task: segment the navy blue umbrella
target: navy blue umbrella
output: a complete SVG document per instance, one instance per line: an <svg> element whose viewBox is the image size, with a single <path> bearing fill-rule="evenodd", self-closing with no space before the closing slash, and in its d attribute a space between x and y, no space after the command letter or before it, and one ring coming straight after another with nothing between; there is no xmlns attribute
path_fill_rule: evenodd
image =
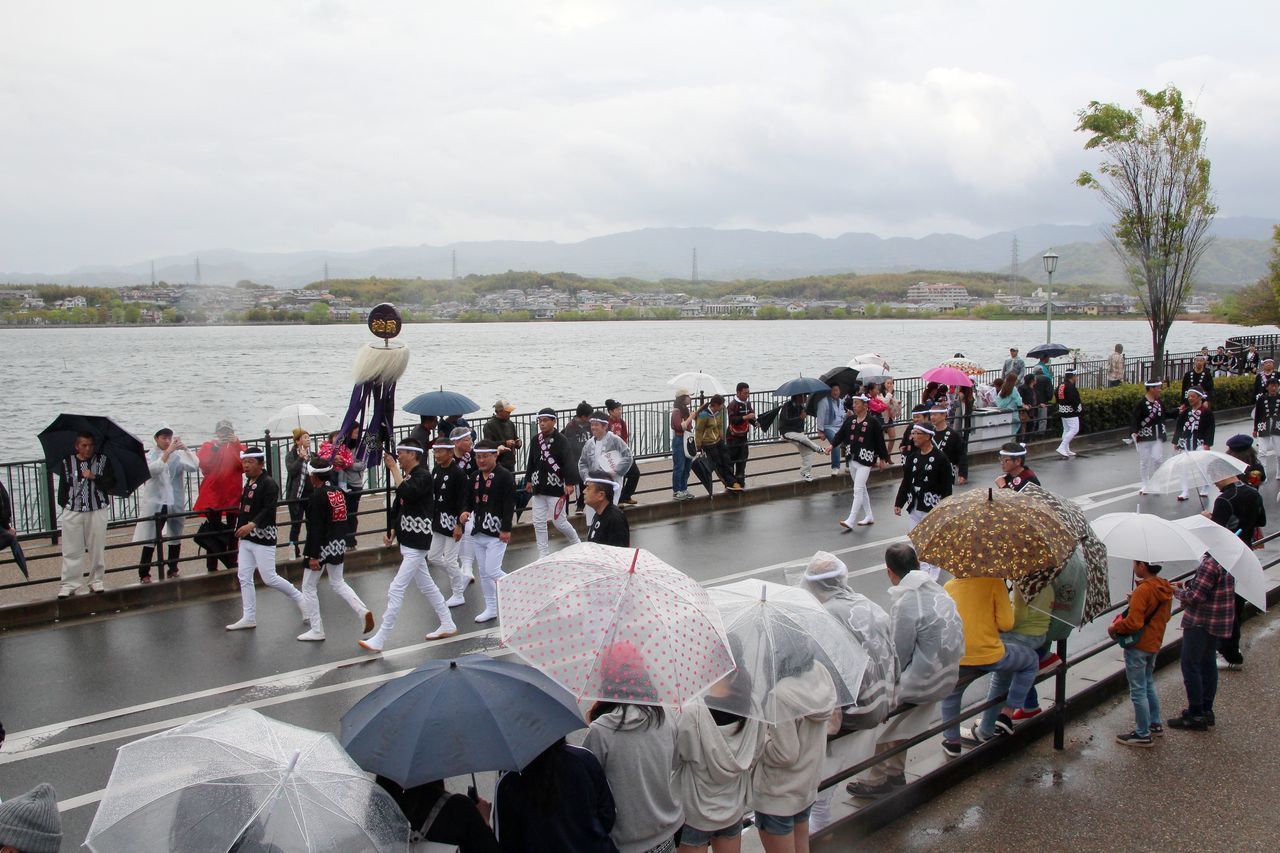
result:
<svg viewBox="0 0 1280 853"><path fill-rule="evenodd" d="M404 411L422 416L448 417L465 415L476 411L481 407L473 401L460 393L440 389L420 394L403 406Z"/></svg>
<svg viewBox="0 0 1280 853"><path fill-rule="evenodd" d="M784 397L789 397L801 394L826 393L830 391L829 385L821 379L801 376L784 383L773 392L775 396Z"/></svg>
<svg viewBox="0 0 1280 853"><path fill-rule="evenodd" d="M37 436L44 450L46 463L56 477L61 470L62 463L75 452L76 437L83 431L94 436L95 452L104 454L112 468L111 486L104 489L108 494L126 498L150 478L145 448L140 441L109 418L101 416L62 413Z"/></svg>
<svg viewBox="0 0 1280 853"><path fill-rule="evenodd" d="M453 660L431 660L409 674L374 689L342 717L340 742L362 769L390 778L405 788L467 773L490 770L520 770L560 737L586 726L573 695L541 672L525 664L495 660L483 654L471 654Z"/></svg>
<svg viewBox="0 0 1280 853"><path fill-rule="evenodd" d="M1033 347L1028 351L1027 355L1034 358L1038 358L1042 356L1047 356L1051 358L1063 356L1070 353L1070 349L1062 344L1054 343L1045 343Z"/></svg>

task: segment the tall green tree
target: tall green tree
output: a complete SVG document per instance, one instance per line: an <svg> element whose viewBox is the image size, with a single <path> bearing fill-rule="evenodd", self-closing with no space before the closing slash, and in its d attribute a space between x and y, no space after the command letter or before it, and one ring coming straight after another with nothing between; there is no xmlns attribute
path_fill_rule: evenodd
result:
<svg viewBox="0 0 1280 853"><path fill-rule="evenodd" d="M1107 236L1139 295L1151 327L1155 372L1160 373L1169 329L1192 291L1196 267L1210 242L1208 230L1217 209L1210 181L1210 161L1206 155L1205 124L1190 108L1179 89L1171 85L1158 92L1138 90L1139 106L1133 109L1095 101L1077 113L1078 131L1090 134L1084 149L1101 151L1103 159L1095 174L1084 170L1076 180L1079 185L1096 191L1116 220Z"/></svg>

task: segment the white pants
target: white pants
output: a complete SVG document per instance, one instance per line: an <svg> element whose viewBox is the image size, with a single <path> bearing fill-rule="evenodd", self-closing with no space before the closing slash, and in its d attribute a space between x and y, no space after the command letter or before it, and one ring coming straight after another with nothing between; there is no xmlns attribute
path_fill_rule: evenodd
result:
<svg viewBox="0 0 1280 853"><path fill-rule="evenodd" d="M798 432L787 432L782 437L794 444L799 454L801 464L800 471L802 478L809 479L811 475L812 460L814 456L822 453L822 448L810 439L806 434Z"/></svg>
<svg viewBox="0 0 1280 853"><path fill-rule="evenodd" d="M1163 453L1163 442L1156 440L1151 441L1138 441L1134 443L1139 459L1140 477L1143 491L1147 490L1151 476L1159 467L1162 461Z"/></svg>
<svg viewBox="0 0 1280 853"><path fill-rule="evenodd" d="M279 576L276 571L276 547L255 543L245 539L240 539L238 551L238 576L242 597L243 619L250 622L256 622L256 592L254 580L255 569L262 578L264 584L277 590L286 595L298 605L304 616L308 616L302 593L285 579Z"/></svg>
<svg viewBox="0 0 1280 853"><path fill-rule="evenodd" d="M459 543L459 554L462 578L471 575L475 565L475 555L471 535L474 529L474 516L470 516L464 526L463 535Z"/></svg>
<svg viewBox="0 0 1280 853"><path fill-rule="evenodd" d="M345 581L343 576L344 568L342 564L322 564L318 570L305 569L302 583L302 593L304 601L304 607L310 620L311 629L323 634L323 628L317 590L321 575L327 571L330 588L349 605L356 614L362 617L368 609L358 595Z"/></svg>
<svg viewBox="0 0 1280 853"><path fill-rule="evenodd" d="M1275 484L1280 478L1280 436L1260 436L1255 440L1256 446L1256 451L1259 461L1271 482Z"/></svg>
<svg viewBox="0 0 1280 853"><path fill-rule="evenodd" d="M497 581L505 574L502 569L502 562L508 545L498 538L484 534L477 534L472 537L480 578L480 582L487 610L497 611Z"/></svg>
<svg viewBox="0 0 1280 853"><path fill-rule="evenodd" d="M1061 443L1057 449L1059 453L1065 453L1070 454L1070 444L1074 437L1078 434L1080 425L1079 417L1075 416L1061 418L1063 430Z"/></svg>
<svg viewBox="0 0 1280 853"><path fill-rule="evenodd" d="M432 543L427 555L428 566L444 572L450 579L451 595L460 593L465 591L467 574L460 567L459 560L460 542L448 533L433 531Z"/></svg>
<svg viewBox="0 0 1280 853"><path fill-rule="evenodd" d="M568 502L558 518L554 518L555 507L560 498L556 496L535 494L531 496L532 520L539 557L547 557L549 552L548 520L552 520L555 526L569 541L570 545L580 544L580 538L569 521Z"/></svg>
<svg viewBox="0 0 1280 853"><path fill-rule="evenodd" d="M1186 472L1188 468L1184 467L1181 470L1180 482L1181 486L1180 498L1184 499L1188 499L1192 483ZM1209 496L1208 484L1198 487L1198 493L1201 498ZM1177 445L1174 453L1183 452L1188 452L1188 448ZM1189 449L1193 450L1202 449L1202 446L1198 445Z"/></svg>
<svg viewBox="0 0 1280 853"><path fill-rule="evenodd" d="M908 531L912 530L925 517L927 513L922 510L912 508L908 513ZM922 560L920 562L920 569L928 574L932 580L937 581L940 573L940 567Z"/></svg>
<svg viewBox="0 0 1280 853"><path fill-rule="evenodd" d="M853 526L858 520L873 521L874 517L867 487L868 478L873 468L854 461L850 466L850 474L853 480L854 492L850 511L845 521L846 525ZM860 508L864 513L863 518L858 518Z"/></svg>
<svg viewBox="0 0 1280 853"><path fill-rule="evenodd" d="M413 583L426 598L436 614L442 628L452 628L454 624L444 597L430 574L427 561L428 550L412 548L401 544L402 562L388 589L387 604L379 629L368 642L378 648L382 647L394 628L408 586Z"/></svg>
<svg viewBox="0 0 1280 853"><path fill-rule="evenodd" d="M105 575L105 550L109 508L88 512L62 511L62 583L81 587L87 568L92 583L102 583Z"/></svg>

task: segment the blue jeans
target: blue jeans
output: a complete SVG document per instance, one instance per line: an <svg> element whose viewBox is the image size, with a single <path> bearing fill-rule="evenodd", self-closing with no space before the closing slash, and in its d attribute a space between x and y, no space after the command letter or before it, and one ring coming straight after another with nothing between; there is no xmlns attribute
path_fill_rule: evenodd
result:
<svg viewBox="0 0 1280 853"><path fill-rule="evenodd" d="M673 435L671 444L673 469L672 474L673 492L679 493L687 490L692 461L686 454L685 435Z"/></svg>
<svg viewBox="0 0 1280 853"><path fill-rule="evenodd" d="M813 805L811 804L800 812L794 815L772 815L758 811L755 812L755 820L757 827L760 832L779 836L792 834L795 824L808 822Z"/></svg>
<svg viewBox="0 0 1280 853"><path fill-rule="evenodd" d="M1162 718L1160 705L1154 684L1154 667L1156 654L1131 647L1124 650L1124 660L1130 695L1135 711L1135 732L1140 736L1149 736L1151 722L1160 723Z"/></svg>
<svg viewBox="0 0 1280 853"><path fill-rule="evenodd" d="M993 673L989 696L1008 693L1005 705L1016 708L1021 707L1038 671L1038 657L1033 649L1020 645L1011 643L1005 645L1004 655L995 663L972 667L967 669ZM949 719L957 715L961 709L964 689L960 687L941 702L942 719ZM984 713L980 729L984 734L993 731L995 719L1000 709L996 707ZM957 723L944 730L944 738L949 741L957 741L960 737L960 729ZM986 722L990 713L990 724Z"/></svg>
<svg viewBox="0 0 1280 853"><path fill-rule="evenodd" d="M833 444L831 455L831 468L834 472L839 469L841 462L841 455L839 447ZM838 426L834 428L824 428L822 431L829 442L833 442L834 437L838 430Z"/></svg>
<svg viewBox="0 0 1280 853"><path fill-rule="evenodd" d="M1032 636L1007 632L1001 632L1002 641L1019 643L1023 645L1033 646L1036 650L1037 656L1041 661L1048 655L1052 647L1051 641L1045 640L1046 635ZM1034 682L1027 693L1027 697L1022 706L1023 711L1033 711L1039 709L1039 697Z"/></svg>
<svg viewBox="0 0 1280 853"><path fill-rule="evenodd" d="M1216 665L1216 653L1219 640L1203 628L1196 626L1184 626L1181 653L1181 668L1188 701L1188 710L1193 715L1200 715L1212 711L1217 689L1218 676Z"/></svg>

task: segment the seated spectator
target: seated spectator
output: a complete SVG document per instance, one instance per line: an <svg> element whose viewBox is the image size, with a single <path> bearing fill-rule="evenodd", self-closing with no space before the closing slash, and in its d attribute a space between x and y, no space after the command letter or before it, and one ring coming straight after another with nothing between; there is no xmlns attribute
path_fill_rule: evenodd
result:
<svg viewBox="0 0 1280 853"><path fill-rule="evenodd" d="M0 851L22 853L58 853L62 845L62 831L55 790L47 783L42 783L30 791L0 804Z"/></svg>
<svg viewBox="0 0 1280 853"><path fill-rule="evenodd" d="M1037 672L1040 659L1049 652L1046 641L1054 598L1054 587L1047 584L1032 601L1028 602L1015 585L1013 592L1013 605L1014 625L1009 631L1000 633L1000 640L1007 645L1016 644L1035 650L1037 660ZM978 724L964 730L968 739L981 743L994 737L994 726L998 709L993 707L984 711ZM1039 704L1033 683L1027 692L1025 700L1017 709L1010 719L1024 719L1039 714ZM1012 674L1006 671L993 673L986 699L991 700L1008 692Z"/></svg>
<svg viewBox="0 0 1280 853"><path fill-rule="evenodd" d="M961 708L966 677L974 677L987 672L1002 672L1011 675L1006 701L994 720L994 732L1001 735L1013 734L1012 714L1023 705L1037 673L1039 661L1035 650L1023 645L1002 642L1000 631L1010 631L1014 625L1014 614L1004 580L996 578L971 577L953 579L946 584L945 589L955 602L964 627L965 653L960 662L961 685L942 701L943 719L949 720L957 716ZM948 757L958 757L961 752L959 723L952 723L944 732L943 750Z"/></svg>
<svg viewBox="0 0 1280 853"><path fill-rule="evenodd" d="M1152 747L1152 734L1163 734L1160 704L1154 682L1155 658L1162 647L1165 628L1170 618L1173 586L1159 575L1162 566L1134 560L1133 572L1139 583L1129 596L1128 608L1108 627L1108 633L1113 639L1130 638L1133 642L1124 647L1125 670L1131 698L1135 711L1135 728L1127 734L1117 735L1117 743L1138 747Z"/></svg>
<svg viewBox="0 0 1280 853"><path fill-rule="evenodd" d="M408 820L411 828L410 843L425 841L458 846L459 853L498 853L499 845L489 825L492 804L478 797L474 803L469 796L458 794L451 794L446 790L443 780L432 781L406 790L392 780L378 775L375 780L395 801Z"/></svg>
<svg viewBox="0 0 1280 853"><path fill-rule="evenodd" d="M896 703L925 708L918 716L926 728L932 720L931 706L950 694L956 686L960 660L965 650L963 626L954 602L939 584L922 571L914 547L905 543L895 543L885 551L885 560L892 601L889 614L897 666ZM847 791L857 797L872 798L891 793L893 788L905 785L906 750L886 759L863 774L861 780L849 784ZM910 738L891 735L877 744L876 753L887 752Z"/></svg>
<svg viewBox="0 0 1280 853"><path fill-rule="evenodd" d="M493 808L493 825L502 853L544 853L551 850L578 851L585 853L618 853L610 836L616 817L615 802L599 762L589 750L568 744L561 738L541 753L524 770L502 774L495 789Z"/></svg>

